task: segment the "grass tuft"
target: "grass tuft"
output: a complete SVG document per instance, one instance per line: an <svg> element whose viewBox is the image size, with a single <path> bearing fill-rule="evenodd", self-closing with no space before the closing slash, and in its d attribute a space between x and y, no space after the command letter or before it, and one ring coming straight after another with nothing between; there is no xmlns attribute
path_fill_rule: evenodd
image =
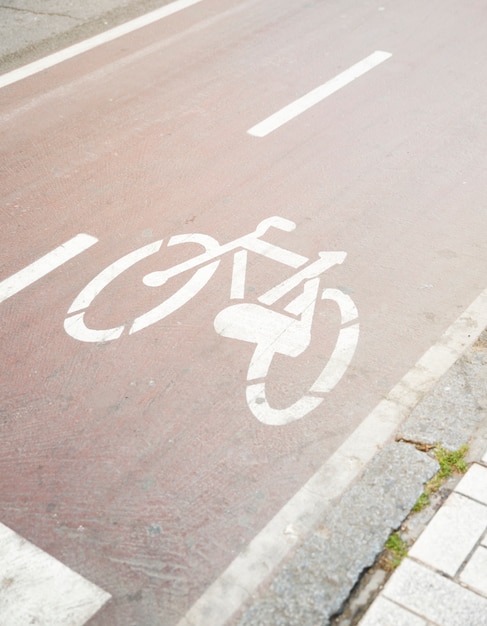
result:
<svg viewBox="0 0 487 626"><path fill-rule="evenodd" d="M397 568L405 556L407 556L407 545L397 532L391 534L385 544L386 552L383 561L384 568L391 570Z"/></svg>
<svg viewBox="0 0 487 626"><path fill-rule="evenodd" d="M429 495L425 492L423 492L419 497L412 509L413 512L418 512L422 510L427 506L430 504L430 499Z"/></svg>
<svg viewBox="0 0 487 626"><path fill-rule="evenodd" d="M434 447L434 454L440 466L440 468L436 475L429 481L425 485L424 491L418 499L412 510L418 512L425 508L430 503L430 495L437 492L446 479L454 473L465 473L467 469L467 464L464 458L468 450L468 446L464 445L455 451L450 451L438 444Z"/></svg>

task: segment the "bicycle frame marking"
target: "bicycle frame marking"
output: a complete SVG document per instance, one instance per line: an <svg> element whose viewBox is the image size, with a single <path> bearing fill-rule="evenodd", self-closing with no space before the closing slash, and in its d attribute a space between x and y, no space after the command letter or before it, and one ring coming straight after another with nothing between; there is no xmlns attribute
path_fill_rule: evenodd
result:
<svg viewBox="0 0 487 626"><path fill-rule="evenodd" d="M245 285L248 251L254 252L292 268L301 269L257 298L257 303L243 302L226 307L217 314L214 321L214 329L220 336L256 344L248 369L246 396L248 407L257 419L266 425L285 425L302 418L320 405L327 394L337 385L350 365L358 341L359 329L357 308L350 297L338 289L328 288L319 293L321 275L334 265L341 264L346 258L346 252L319 252L318 259L310 263L308 258L260 239L271 226L291 233L296 227L295 223L280 217L271 217L262 221L253 232L221 245L212 237L198 233L174 236L169 239L168 246L194 242L204 247L204 252L169 269L150 272L142 278L145 285L155 287L163 285L171 278L191 270L195 271L184 285L158 305L134 319L128 331L130 335L140 331L163 319L183 306L200 291L213 276L225 254L233 252L233 267L230 291L230 300L243 300L245 296ZM341 326L334 349L326 365L306 394L288 407L279 410L270 406L266 396L266 379L275 355L280 354L295 359L309 347L316 304L323 299L337 303L341 318ZM83 315L99 293L118 276L140 261L160 251L163 240L159 240L127 254L104 269L85 286L69 308L64 324L65 331L75 339L85 342L104 342L119 339L125 330L125 325L104 329L87 328ZM303 291L296 296L280 312L270 308L302 283Z"/></svg>
<svg viewBox="0 0 487 626"><path fill-rule="evenodd" d="M146 286L161 286L170 278L212 260L238 248L254 252L294 268L298 268L309 260L308 258L259 239L271 226L291 233L295 228L295 224L289 220L278 217L272 217L262 220L254 232L223 245L218 245L195 257L166 270L153 272L144 277L143 281ZM192 240L193 235L182 236L178 243Z"/></svg>

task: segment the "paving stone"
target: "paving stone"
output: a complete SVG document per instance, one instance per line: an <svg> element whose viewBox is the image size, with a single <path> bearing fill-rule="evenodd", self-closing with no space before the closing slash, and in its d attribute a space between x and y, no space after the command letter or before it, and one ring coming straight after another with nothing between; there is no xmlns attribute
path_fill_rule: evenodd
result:
<svg viewBox="0 0 487 626"><path fill-rule="evenodd" d="M455 450L469 441L477 429L487 416L487 350L481 349L471 351L457 361L453 367L439 380L432 393L428 394L414 409L400 428L396 438L431 445L439 443L450 450Z"/></svg>
<svg viewBox="0 0 487 626"><path fill-rule="evenodd" d="M409 551L409 555L453 577L484 533L487 526L487 507L457 493L452 493L431 521L413 546Z"/></svg>
<svg viewBox="0 0 487 626"><path fill-rule="evenodd" d="M466 474L458 484L454 490L487 505L487 468L477 464L473 464Z"/></svg>
<svg viewBox="0 0 487 626"><path fill-rule="evenodd" d="M406 557L388 582L383 591L384 596L429 621L442 626L487 626L487 599L435 572L425 566Z"/></svg>
<svg viewBox="0 0 487 626"><path fill-rule="evenodd" d="M487 596L487 547L479 546L469 560L460 576L460 580L474 590L479 592L486 596Z"/></svg>
<svg viewBox="0 0 487 626"><path fill-rule="evenodd" d="M427 626L427 621L418 616L390 601L382 596L379 596L370 607L362 620L360 621L358 626Z"/></svg>

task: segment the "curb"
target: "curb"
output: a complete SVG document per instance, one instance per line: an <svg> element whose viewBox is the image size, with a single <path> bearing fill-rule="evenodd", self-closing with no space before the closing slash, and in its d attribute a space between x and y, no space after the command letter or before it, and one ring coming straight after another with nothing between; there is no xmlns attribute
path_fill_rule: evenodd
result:
<svg viewBox="0 0 487 626"><path fill-rule="evenodd" d="M449 450L470 443L471 454L487 448L487 331L483 330L475 342L437 382L432 390L416 406L402 424L396 436L396 441L388 444L376 454L361 476L327 512L321 523L285 561L270 580L263 584L232 622L233 626L313 626L333 623L340 626L355 624L363 613L363 607L356 609L354 618L345 617L351 601L351 593L378 558L390 533L402 525L423 490L423 484L437 472L438 464L426 451L436 442ZM449 481L442 491L444 499L448 494ZM431 518L435 507L430 505L427 515Z"/></svg>

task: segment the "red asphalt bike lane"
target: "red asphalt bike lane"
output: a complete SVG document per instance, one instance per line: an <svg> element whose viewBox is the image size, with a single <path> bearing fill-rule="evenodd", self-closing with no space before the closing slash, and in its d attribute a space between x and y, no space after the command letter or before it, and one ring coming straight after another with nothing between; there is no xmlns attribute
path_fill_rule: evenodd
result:
<svg viewBox="0 0 487 626"><path fill-rule="evenodd" d="M2 369L0 377L0 521L110 593L113 598L89 623L95 625L176 624L195 600L329 456L484 287L487 215L483 178L486 166L485 47L480 1L461 7L453 2L375 4L235 1L205 0L196 6L1 90L0 279L7 278L81 232L97 238L99 242L0 305ZM245 393L247 371L255 346L216 334L213 320L231 301L232 256L225 255L209 284L180 310L138 332L105 342L79 342L62 328L74 299L97 274L125 255L162 238L161 251L136 263L102 290L85 313L86 326L99 329L123 326L157 305L186 281L182 275L157 288L145 286L143 276L179 263L202 251L195 242L165 247L171 236L201 232L224 244L254 231L262 219L277 215L297 224L293 232L271 229L261 238L313 260L320 251L345 251L346 259L323 274L322 288L337 288L354 299L362 329L354 359L340 382L308 416L283 426L261 424L248 408ZM339 331L340 319L333 302L317 303L310 347L299 357L276 356L268 373L267 394L274 407L286 407L304 394L326 364ZM265 138L251 137L247 129L376 50L390 50L392 58ZM249 303L296 271L249 251L244 300Z"/></svg>

